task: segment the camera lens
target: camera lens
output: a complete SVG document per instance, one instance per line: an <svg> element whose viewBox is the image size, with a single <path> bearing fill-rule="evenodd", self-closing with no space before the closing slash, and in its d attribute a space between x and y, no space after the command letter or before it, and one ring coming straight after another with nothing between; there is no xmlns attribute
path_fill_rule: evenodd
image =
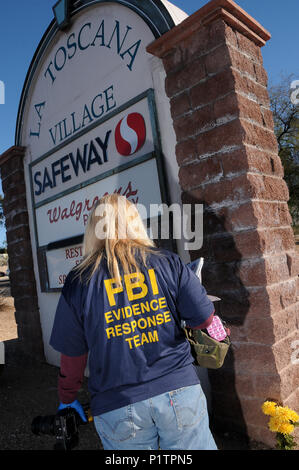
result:
<svg viewBox="0 0 299 470"><path fill-rule="evenodd" d="M31 426L32 432L37 435L39 434L43 434L54 435L55 433L54 424L55 420L55 416L53 415L49 415L51 416L38 416L33 419Z"/></svg>

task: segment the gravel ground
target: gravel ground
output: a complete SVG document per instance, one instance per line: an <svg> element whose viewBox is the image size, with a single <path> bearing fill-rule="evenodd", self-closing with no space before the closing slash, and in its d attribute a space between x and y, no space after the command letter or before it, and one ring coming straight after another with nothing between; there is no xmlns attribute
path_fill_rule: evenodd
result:
<svg viewBox="0 0 299 470"><path fill-rule="evenodd" d="M43 416L55 414L58 406L57 385L58 368L45 363L29 363L17 356L17 340L6 341L6 363L0 376L0 406L1 410L0 429L0 450L52 450L55 442L54 436L42 435L37 436L31 432L31 423L34 417L39 415ZM101 444L92 422L87 425L80 426L80 437L79 444L75 449L82 450L101 450ZM78 397L82 404L88 402L87 384L85 382Z"/></svg>
<svg viewBox="0 0 299 470"><path fill-rule="evenodd" d="M4 341L5 347L5 366L0 368L0 450L52 450L56 439L52 436L44 435L36 436L31 431L31 422L35 416L55 415L58 406L57 385L58 368L45 363L31 363L22 357L18 350L17 327L14 315L14 301L10 294L9 281L8 277L0 277L0 341ZM75 449L82 450L98 450L102 448L100 441L92 423L80 427L80 437L79 444ZM79 394L80 403L88 403L87 380ZM1 267L0 271L5 271L5 267Z"/></svg>

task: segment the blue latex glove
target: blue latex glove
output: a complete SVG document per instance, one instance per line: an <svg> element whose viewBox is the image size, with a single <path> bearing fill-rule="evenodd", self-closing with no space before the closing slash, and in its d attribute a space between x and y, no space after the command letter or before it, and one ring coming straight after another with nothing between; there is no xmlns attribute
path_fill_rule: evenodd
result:
<svg viewBox="0 0 299 470"><path fill-rule="evenodd" d="M62 410L69 407L75 409L79 415L81 419L85 422L87 422L87 418L86 417L83 409L81 404L80 404L78 400L76 400L69 404L65 404L61 403L60 404L58 408L58 411Z"/></svg>

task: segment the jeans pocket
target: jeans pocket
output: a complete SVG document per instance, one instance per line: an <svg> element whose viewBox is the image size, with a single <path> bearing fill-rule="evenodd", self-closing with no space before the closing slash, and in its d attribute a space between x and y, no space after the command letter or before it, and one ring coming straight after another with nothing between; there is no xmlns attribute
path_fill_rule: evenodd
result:
<svg viewBox="0 0 299 470"><path fill-rule="evenodd" d="M95 420L95 425L99 435L104 437L110 441L119 442L125 441L134 437L136 433L132 417L132 408L130 404L128 406L105 413L96 417Z"/></svg>
<svg viewBox="0 0 299 470"><path fill-rule="evenodd" d="M204 416L207 412L206 398L204 394L200 385L195 385L193 386L185 387L169 392L171 401L176 417L178 427L180 430L191 427L197 424Z"/></svg>

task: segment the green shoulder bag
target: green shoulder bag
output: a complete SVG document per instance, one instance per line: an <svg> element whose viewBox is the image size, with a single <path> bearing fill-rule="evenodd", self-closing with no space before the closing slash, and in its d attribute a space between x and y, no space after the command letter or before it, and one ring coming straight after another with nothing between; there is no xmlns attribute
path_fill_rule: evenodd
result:
<svg viewBox="0 0 299 470"><path fill-rule="evenodd" d="M195 364L205 368L216 369L221 368L223 364L231 343L229 336L227 336L224 340L220 342L212 338L201 330L193 330L189 328L185 328L185 333L191 347L191 351L193 356L195 360Z"/></svg>

